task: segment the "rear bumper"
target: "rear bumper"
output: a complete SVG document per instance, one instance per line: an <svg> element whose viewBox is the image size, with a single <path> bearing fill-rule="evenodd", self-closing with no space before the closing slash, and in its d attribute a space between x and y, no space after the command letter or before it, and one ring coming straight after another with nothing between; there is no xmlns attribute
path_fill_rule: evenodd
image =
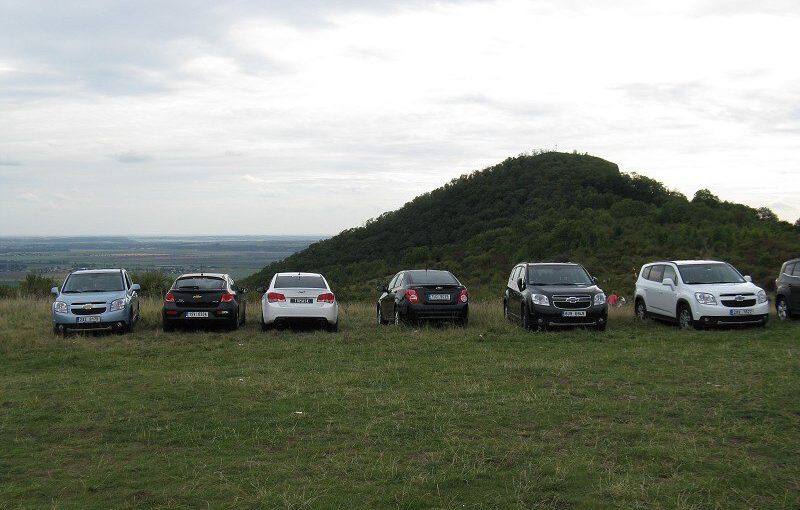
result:
<svg viewBox="0 0 800 510"><path fill-rule="evenodd" d="M190 308L178 307L174 304L170 303L166 303L162 310L162 318L165 323L184 324L212 323L217 322L231 321L236 315L238 311L238 304L234 302L222 303L217 308ZM209 317L186 317L187 312L207 312Z"/></svg>
<svg viewBox="0 0 800 510"><path fill-rule="evenodd" d="M468 303L460 303L448 305L418 304L412 304L408 303L406 307L406 317L411 320L459 320L467 318L468 314Z"/></svg>
<svg viewBox="0 0 800 510"><path fill-rule="evenodd" d="M601 326L607 322L608 318L608 309L607 305L593 306L584 310L568 310L556 308L552 306L544 306L534 305L530 313L532 323L539 326L558 327ZM579 311L585 312L585 316L581 317L565 317L563 312L572 312Z"/></svg>
<svg viewBox="0 0 800 510"><path fill-rule="evenodd" d="M304 305L295 305L288 303L281 304L262 301L262 312L263 322L268 325L275 323L288 322L302 323L303 322L326 322L330 325L338 323L338 302L330 303L316 303Z"/></svg>

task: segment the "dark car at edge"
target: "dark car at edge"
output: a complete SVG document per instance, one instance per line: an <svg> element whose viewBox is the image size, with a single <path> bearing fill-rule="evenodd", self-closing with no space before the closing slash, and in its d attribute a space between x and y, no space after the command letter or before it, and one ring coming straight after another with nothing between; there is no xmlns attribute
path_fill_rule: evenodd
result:
<svg viewBox="0 0 800 510"><path fill-rule="evenodd" d="M525 263L516 264L511 272L503 298L504 316L510 320L517 320L527 329L544 329L558 327L591 327L602 331L606 329L608 317L608 310L605 293L597 286L596 281L582 265L574 263Z"/></svg>
<svg viewBox="0 0 800 510"><path fill-rule="evenodd" d="M779 319L784 320L791 318L800 318L800 258L786 261L782 266L776 281L776 312Z"/></svg>
<svg viewBox="0 0 800 510"><path fill-rule="evenodd" d="M162 312L163 327L164 331L170 331L177 326L206 325L221 325L234 330L246 322L246 302L244 289L240 289L229 275L214 273L200 273L198 274L186 274L177 278L165 296Z"/></svg>
<svg viewBox="0 0 800 510"><path fill-rule="evenodd" d="M376 316L379 324L411 322L421 322L430 320L453 321L465 326L468 320L469 296L467 288L449 271L429 269L401 271L394 276L386 287L378 289L381 293L377 306Z"/></svg>

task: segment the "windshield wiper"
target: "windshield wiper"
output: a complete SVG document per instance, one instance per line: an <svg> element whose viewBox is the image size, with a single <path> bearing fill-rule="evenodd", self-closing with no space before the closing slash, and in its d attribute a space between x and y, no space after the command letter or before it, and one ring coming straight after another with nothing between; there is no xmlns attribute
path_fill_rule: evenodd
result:
<svg viewBox="0 0 800 510"><path fill-rule="evenodd" d="M75 290L65 290L61 292L64 293L79 293L83 291Z"/></svg>

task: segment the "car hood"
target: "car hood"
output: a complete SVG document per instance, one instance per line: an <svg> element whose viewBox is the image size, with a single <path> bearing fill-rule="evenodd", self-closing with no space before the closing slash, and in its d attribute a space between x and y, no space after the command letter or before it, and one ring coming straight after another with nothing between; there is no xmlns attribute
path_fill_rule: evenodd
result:
<svg viewBox="0 0 800 510"><path fill-rule="evenodd" d="M559 286L549 285L543 286L529 285L528 288L532 293L538 293L547 295L560 294L590 294L594 295L603 291L595 285L587 286L579 286L575 285Z"/></svg>
<svg viewBox="0 0 800 510"><path fill-rule="evenodd" d="M62 301L68 304L77 303L82 303L101 302L106 303L117 299L126 297L126 291L114 291L112 292L98 292L90 293L86 292L82 293L68 294L63 293L59 295L57 300Z"/></svg>
<svg viewBox="0 0 800 510"><path fill-rule="evenodd" d="M733 283L711 284L698 284L688 285L686 286L694 292L703 292L713 294L727 294L756 293L763 289L750 282L745 282L743 283Z"/></svg>

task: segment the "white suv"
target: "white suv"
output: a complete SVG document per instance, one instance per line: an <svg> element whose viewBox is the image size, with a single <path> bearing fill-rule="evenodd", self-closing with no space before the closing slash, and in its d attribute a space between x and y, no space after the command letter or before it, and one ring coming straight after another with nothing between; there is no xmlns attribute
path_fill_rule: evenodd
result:
<svg viewBox="0 0 800 510"><path fill-rule="evenodd" d="M649 317L676 322L683 328L717 325L750 324L766 325L768 318L769 304L766 292L752 283L751 277L743 275L727 262L698 260L652 262L643 266L636 283L635 300L635 314L642 319Z"/></svg>

